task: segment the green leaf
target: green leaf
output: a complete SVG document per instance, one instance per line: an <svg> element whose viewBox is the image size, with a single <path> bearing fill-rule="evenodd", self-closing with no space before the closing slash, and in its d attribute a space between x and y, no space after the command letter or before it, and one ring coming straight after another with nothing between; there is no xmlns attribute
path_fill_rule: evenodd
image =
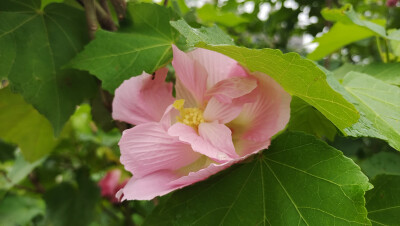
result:
<svg viewBox="0 0 400 226"><path fill-rule="evenodd" d="M166 202L156 207L155 211L147 218L145 225L157 225L160 221L165 225L303 225L368 225L367 212L364 206L364 192L370 187L367 177L362 174L358 166L339 151L310 135L289 132L281 135L274 140L269 148L261 155L256 156L252 162L238 165L206 181L173 193Z"/></svg>
<svg viewBox="0 0 400 226"><path fill-rule="evenodd" d="M361 167L363 172L370 178L373 178L379 174L384 174L399 175L400 177L400 155L399 153L385 152L380 152L365 160L360 163L360 167Z"/></svg>
<svg viewBox="0 0 400 226"><path fill-rule="evenodd" d="M64 4L50 4L42 12L40 5L40 0L25 1L21 0L1 0L0 6L0 77L8 77L13 89L22 94L25 100L30 103L51 122L56 136L60 133L64 124L75 109L76 105L81 103L84 98L92 94L96 86L94 79L85 73L74 70L64 70L60 68L80 51L88 40L84 13L81 11Z"/></svg>
<svg viewBox="0 0 400 226"><path fill-rule="evenodd" d="M361 118L365 118L367 122L361 122L362 125L355 124L353 127L343 130L349 135L354 136L366 136L377 137L385 140L394 148L400 151L400 88L396 86L390 85L382 81L362 73L354 72L350 72L343 78L343 85L346 91L353 99L351 100L353 103L362 114Z"/></svg>
<svg viewBox="0 0 400 226"><path fill-rule="evenodd" d="M43 215L45 207L43 200L35 198L24 196L8 195L0 201L0 225L4 226L27 225L31 225L31 219L38 215Z"/></svg>
<svg viewBox="0 0 400 226"><path fill-rule="evenodd" d="M314 135L320 138L326 138L332 141L336 134L336 127L324 116L317 110L313 107L297 97L293 97L291 103L290 122L289 120L288 128L289 130L298 131L303 131Z"/></svg>
<svg viewBox="0 0 400 226"><path fill-rule="evenodd" d="M352 6L349 4L344 5L341 9L332 9L326 8L321 11L322 16L326 19L329 20L346 24L354 24L368 29L372 31L376 34L382 37L387 37L385 28L380 24L385 25L385 22L381 20L377 23L363 19L361 19L359 15L354 11Z"/></svg>
<svg viewBox="0 0 400 226"><path fill-rule="evenodd" d="M319 111L341 130L350 126L358 120L359 116L357 110L338 93L329 86L326 80L326 76L324 72L310 60L303 59L296 53L292 53L282 54L282 51L271 49L248 49L243 47L231 46L214 46L201 44L200 47L219 52L228 56L234 59L251 71L258 71L266 74L270 76L282 86L285 90L291 94L299 97L314 107Z"/></svg>
<svg viewBox="0 0 400 226"><path fill-rule="evenodd" d="M65 0L41 0L41 9L43 9L48 5L52 3L60 3L64 1Z"/></svg>
<svg viewBox="0 0 400 226"><path fill-rule="evenodd" d="M400 175L378 175L372 182L374 186L374 189L367 192L366 195L366 206L368 210L368 217L373 224L374 225L400 225L400 195L399 197L400 189Z"/></svg>
<svg viewBox="0 0 400 226"><path fill-rule="evenodd" d="M93 220L95 206L100 201L100 194L98 186L89 177L87 170L80 170L77 175L78 188L68 183L63 183L50 190L43 196L46 203L46 215L49 221L48 225L61 226L68 226L72 225L77 226L86 226Z"/></svg>
<svg viewBox="0 0 400 226"><path fill-rule="evenodd" d="M43 158L32 163L26 161L20 153L18 153L16 157L16 159L12 167L11 168L4 177L4 182L6 183L1 184L0 187L2 189L9 189L20 182L27 177L29 173L39 165L43 163L44 159Z"/></svg>
<svg viewBox="0 0 400 226"><path fill-rule="evenodd" d="M196 10L198 18L204 23L212 24L217 23L227 27L234 27L244 23L249 22L248 18L241 17L237 15L232 12L226 12L222 11L217 7L210 4L205 4L204 6Z"/></svg>
<svg viewBox="0 0 400 226"><path fill-rule="evenodd" d="M225 44L234 45L232 38L230 37L219 28L216 26L210 27L208 28L202 27L198 29L193 28L188 25L183 19L176 21L172 21L170 22L173 27L177 30L186 38L187 44L187 45L191 46L195 46L196 43L203 42L209 44Z"/></svg>
<svg viewBox="0 0 400 226"><path fill-rule="evenodd" d="M400 29L396 30L393 29L388 31L389 35L390 39L391 37L390 44L391 48L394 55L398 57L400 57Z"/></svg>
<svg viewBox="0 0 400 226"><path fill-rule="evenodd" d="M353 9L351 5L347 4L340 9L332 9L324 8L321 12L325 19L336 22L328 32L317 38L313 42L319 43L318 47L306 57L313 60L318 60L348 44L373 36L380 36L384 38L390 38L386 35L386 31L383 25L387 22L383 20L372 20L370 21L361 19Z"/></svg>
<svg viewBox="0 0 400 226"><path fill-rule="evenodd" d="M46 118L30 105L26 103L20 95L11 93L9 88L0 89L0 138L8 142L17 144L20 148L26 160L32 162L41 158L52 151L58 141L54 138L52 126Z"/></svg>
<svg viewBox="0 0 400 226"><path fill-rule="evenodd" d="M353 71L364 73L372 76L377 79L381 80L387 83L394 85L400 85L400 63L374 63L366 65L355 65L346 63L342 66L334 71L334 74L336 78L340 80L344 78L344 77L348 72Z"/></svg>
<svg viewBox="0 0 400 226"><path fill-rule="evenodd" d="M370 37L374 36L375 33L367 28L358 26L359 25L351 24L335 23L328 32L317 38L312 41L320 44L318 46L312 53L308 54L307 58L314 60L319 60L329 54L334 52L338 50L342 47L351 43Z"/></svg>
<svg viewBox="0 0 400 226"><path fill-rule="evenodd" d="M133 24L126 24L119 33L103 31L101 30L96 33L96 39L88 44L82 52L70 62L70 65L75 68L88 71L102 80L102 85L104 89L112 92L125 80L133 76L141 75L143 71L151 73L165 65L172 59L172 45L175 41L176 37L174 30L168 22L175 16L172 11L156 4L129 4L127 9L132 18Z"/></svg>

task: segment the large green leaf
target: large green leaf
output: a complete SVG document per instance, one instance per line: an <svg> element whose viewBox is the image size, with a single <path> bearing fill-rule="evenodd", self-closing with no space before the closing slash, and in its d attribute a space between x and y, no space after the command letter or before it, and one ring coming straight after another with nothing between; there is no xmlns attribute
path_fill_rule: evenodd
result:
<svg viewBox="0 0 400 226"><path fill-rule="evenodd" d="M400 189L400 175L379 175L372 181L374 188L366 193L366 206L368 210L368 217L373 225L400 225L400 195L399 197Z"/></svg>
<svg viewBox="0 0 400 226"><path fill-rule="evenodd" d="M92 221L96 204L100 201L100 193L99 188L89 177L88 171L84 170L80 170L77 174L77 179L78 185L77 187L65 182L58 185L45 193L44 198L46 206L47 225L62 226L68 226L72 225L77 226L86 226Z"/></svg>
<svg viewBox="0 0 400 226"><path fill-rule="evenodd" d="M362 170L369 178L373 178L378 175L381 174L386 174L399 175L400 177L400 153L384 152L380 152L365 160L360 163L360 166Z"/></svg>
<svg viewBox="0 0 400 226"><path fill-rule="evenodd" d="M163 225L323 225L368 225L367 212L364 206L364 192L370 187L367 177L362 174L358 166L339 151L312 136L301 133L284 133L274 140L270 148L261 155L255 156L254 161L244 164L240 164L206 181L176 192L163 203L156 207L155 211L147 218L145 225L159 225L161 221Z"/></svg>
<svg viewBox="0 0 400 226"><path fill-rule="evenodd" d="M346 63L342 66L334 71L334 74L337 79L343 79L346 74L351 71L361 72L366 74L371 75L375 78L379 79L387 83L394 85L400 85L400 63L374 63L366 65L355 65Z"/></svg>
<svg viewBox="0 0 400 226"><path fill-rule="evenodd" d="M320 111L326 117L340 129L343 129L350 126L358 120L359 116L357 110L338 93L331 88L327 83L325 73L320 69L311 61L306 59L302 59L297 53L292 53L282 54L282 51L271 49L250 49L242 47L232 46L215 46L200 44L197 46L222 53L236 60L245 67L252 71L257 71L262 72L270 76L282 86L285 90L291 94L299 97Z"/></svg>
<svg viewBox="0 0 400 226"><path fill-rule="evenodd" d="M55 134L59 134L70 115L74 112L76 105L82 102L83 98L92 95L96 85L94 79L87 74L74 70L64 70L60 68L80 51L88 40L84 12L63 4L50 4L42 12L40 5L40 0L25 1L21 0L1 0L0 5L0 77L8 77L14 90L22 94L26 101L30 103L41 113L46 116L53 125Z"/></svg>
<svg viewBox="0 0 400 226"><path fill-rule="evenodd" d="M39 159L50 152L58 141L54 138L52 126L46 118L30 105L26 103L20 95L11 93L9 88L0 89L0 138L8 142L17 144L20 148L22 153L27 160L32 162Z"/></svg>
<svg viewBox="0 0 400 226"><path fill-rule="evenodd" d="M186 39L187 45L192 46L200 42L203 42L209 44L227 44L232 45L234 44L232 39L219 28L216 26L210 27L208 28L202 27L198 29L193 28L188 25L183 19L176 21L172 21L170 22L172 26L180 32Z"/></svg>
<svg viewBox="0 0 400 226"><path fill-rule="evenodd" d="M75 68L88 71L102 80L102 86L109 91L112 92L125 80L133 76L140 75L144 70L148 73L152 73L159 68L167 64L172 58L172 45L175 41L176 37L174 30L168 22L175 16L170 9L155 4L128 4L128 12L133 23L126 22L121 32L116 33L104 31L98 31L96 34L96 39L87 45L84 50L77 57L73 59L70 65Z"/></svg>
<svg viewBox="0 0 400 226"><path fill-rule="evenodd" d="M326 138L332 141L336 134L336 127L324 116L317 110L313 107L297 97L293 97L291 103L290 120L288 126L288 130L299 131L303 131L314 135L321 138Z"/></svg>
<svg viewBox="0 0 400 226"><path fill-rule="evenodd" d="M382 81L362 73L354 72L350 72L343 78L343 85L347 94L343 94L352 97L348 100L354 104L361 113L361 117L364 121L360 122L349 128L344 130L348 135L357 136L368 136L380 138L386 140L393 147L398 150L400 150L400 88L396 86L390 85Z"/></svg>

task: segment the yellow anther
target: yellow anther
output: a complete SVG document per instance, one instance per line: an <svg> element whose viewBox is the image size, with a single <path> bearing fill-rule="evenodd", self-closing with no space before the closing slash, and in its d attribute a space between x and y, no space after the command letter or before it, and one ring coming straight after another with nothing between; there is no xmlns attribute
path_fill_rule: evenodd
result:
<svg viewBox="0 0 400 226"><path fill-rule="evenodd" d="M203 113L199 108L185 108L183 107L184 103L184 99L179 99L181 100L177 100L173 103L173 107L178 110L179 110L181 116L177 116L177 121L183 123L192 127L195 128L201 123L204 122Z"/></svg>

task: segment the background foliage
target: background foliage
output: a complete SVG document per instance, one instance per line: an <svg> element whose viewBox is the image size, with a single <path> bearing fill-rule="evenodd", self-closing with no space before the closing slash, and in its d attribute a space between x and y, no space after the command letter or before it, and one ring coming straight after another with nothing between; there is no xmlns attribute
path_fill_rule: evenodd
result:
<svg viewBox="0 0 400 226"><path fill-rule="evenodd" d="M232 0L216 1L172 0L166 1L134 0L126 3L122 0L1 0L0 8L0 225L230 225L234 224L249 225L400 225L400 101L400 7L398 1L311 0ZM116 203L106 197L101 197L98 182L110 170L119 169L123 172L121 182L130 177L119 162L118 142L122 132L129 125L111 120L112 93L125 79L169 65L172 59L172 43L184 50L200 47L219 52L231 57L252 71L260 71L269 75L293 96L291 107L291 119L286 130L274 139L269 149L205 181L152 201L135 201ZM174 73L169 73L167 80L175 81Z"/></svg>

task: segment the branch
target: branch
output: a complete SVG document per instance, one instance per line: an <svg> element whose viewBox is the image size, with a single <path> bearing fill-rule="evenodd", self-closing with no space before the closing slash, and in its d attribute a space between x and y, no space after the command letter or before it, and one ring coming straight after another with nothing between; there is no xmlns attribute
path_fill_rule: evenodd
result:
<svg viewBox="0 0 400 226"><path fill-rule="evenodd" d="M110 0L112 4L113 5L118 17L119 21L123 20L125 18L126 12L126 1L124 0Z"/></svg>
<svg viewBox="0 0 400 226"><path fill-rule="evenodd" d="M103 4L101 3L95 2L96 15L99 22L102 28L106 30L112 31L116 31L117 29L117 27L112 19L108 9L107 2L105 2L106 6L103 6ZM106 7L106 9L104 8L105 7Z"/></svg>
<svg viewBox="0 0 400 226"><path fill-rule="evenodd" d="M95 4L94 0L83 0L85 11L87 23L89 36L90 39L94 39L95 37L95 32L97 31L98 27L96 13Z"/></svg>

